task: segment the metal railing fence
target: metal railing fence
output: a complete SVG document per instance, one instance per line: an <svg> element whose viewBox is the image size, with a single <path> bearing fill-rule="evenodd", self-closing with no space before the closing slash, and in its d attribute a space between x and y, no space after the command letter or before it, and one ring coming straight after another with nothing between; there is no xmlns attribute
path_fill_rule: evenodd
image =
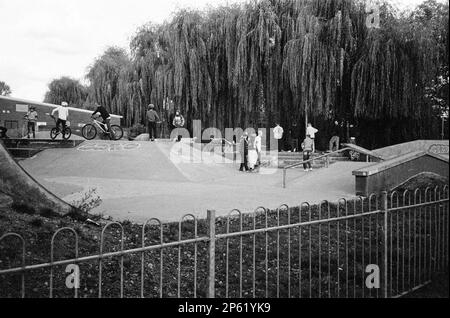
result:
<svg viewBox="0 0 450 318"><path fill-rule="evenodd" d="M429 283L436 273L448 270L448 185L411 191L374 194L366 198L342 199L334 203L325 201L314 205L306 202L293 208L283 204L275 212L260 206L252 214L234 210L224 217L216 217L215 211L208 211L206 221L188 213L177 223L164 223L154 217L141 226L115 222L107 223L95 237L83 227L62 227L52 234L6 233L0 237L0 297L156 297L291 298L343 297L354 298L400 297ZM50 251L50 261L43 261ZM69 284L75 280L79 281L78 285Z"/></svg>

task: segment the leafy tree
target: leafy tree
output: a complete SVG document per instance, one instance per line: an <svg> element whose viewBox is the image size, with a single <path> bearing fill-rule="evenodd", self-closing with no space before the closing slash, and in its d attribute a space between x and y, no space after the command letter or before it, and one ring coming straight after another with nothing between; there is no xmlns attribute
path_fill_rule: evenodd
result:
<svg viewBox="0 0 450 318"><path fill-rule="evenodd" d="M48 86L48 90L45 96L44 102L48 103L57 104L59 105L61 102L66 101L72 107L83 108L87 98L88 93L88 89L82 84L78 80L67 77L63 77L53 80Z"/></svg>
<svg viewBox="0 0 450 318"><path fill-rule="evenodd" d="M5 82L1 81L0 82L0 95L5 96L9 96L11 94L11 90L10 88Z"/></svg>

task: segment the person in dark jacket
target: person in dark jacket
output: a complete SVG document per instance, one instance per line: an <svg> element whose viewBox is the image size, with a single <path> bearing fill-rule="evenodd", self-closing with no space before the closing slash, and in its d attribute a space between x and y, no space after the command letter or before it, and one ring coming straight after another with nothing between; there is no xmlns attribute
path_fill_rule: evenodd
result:
<svg viewBox="0 0 450 318"><path fill-rule="evenodd" d="M99 113L101 118L102 118L103 122L107 127L107 132L110 133L111 131L111 127L110 122L111 118L109 113L104 106L102 106L96 103L95 106L97 107L96 109L91 116L92 117L93 117L98 113Z"/></svg>
<svg viewBox="0 0 450 318"><path fill-rule="evenodd" d="M329 151L333 153L334 149L339 150L339 146L340 138L342 134L342 125L340 125L338 121L335 121L334 124L332 131L332 136L329 142Z"/></svg>
<svg viewBox="0 0 450 318"><path fill-rule="evenodd" d="M249 170L248 163L248 154L249 146L248 137L248 133L246 132L245 131L243 135L241 138L239 148L241 159L240 171L247 171Z"/></svg>
<svg viewBox="0 0 450 318"><path fill-rule="evenodd" d="M157 133L157 123L161 121L157 113L154 108L156 107L152 104L149 105L149 109L147 112L147 120L149 135L149 140L154 141Z"/></svg>

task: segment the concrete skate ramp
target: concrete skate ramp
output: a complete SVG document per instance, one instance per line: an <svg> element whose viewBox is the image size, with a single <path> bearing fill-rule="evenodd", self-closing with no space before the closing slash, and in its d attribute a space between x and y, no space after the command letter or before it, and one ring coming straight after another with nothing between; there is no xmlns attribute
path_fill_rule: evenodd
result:
<svg viewBox="0 0 450 318"><path fill-rule="evenodd" d="M377 193L381 191L389 191L403 184L412 178L424 173L432 174L446 178L448 181L449 175L448 157L446 157L432 153L423 151L412 152L366 167L353 171L356 178L355 185L356 195L368 196L373 193Z"/></svg>
<svg viewBox="0 0 450 318"><path fill-rule="evenodd" d="M239 162L230 162L222 159L220 155L207 153L199 163L201 152L191 148L189 143L177 143L161 140L155 142L141 141L86 141L77 148L44 150L32 158L20 161L20 165L42 184L68 203L78 201L92 188L103 202L91 213L108 215L118 220L131 220L137 222L144 222L154 216L163 221L178 221L185 213L191 213L201 218L205 218L207 209L215 209L218 215L225 215L234 208L238 208L243 212L249 212L261 205L275 210L282 204L297 205L304 201L314 203L322 200L335 201L341 198L354 198L354 179L351 172L368 164L366 163L349 162L335 163L331 169L321 169L306 173L301 169L292 169L287 176L290 186L286 189L282 188L282 169L263 169L258 173L245 173L239 171Z"/></svg>
<svg viewBox="0 0 450 318"><path fill-rule="evenodd" d="M11 197L15 202L22 202L38 209L49 208L60 214L65 214L71 211L73 207L56 196L45 188L21 167L11 156L4 146L2 141L0 141L0 192L1 192Z"/></svg>

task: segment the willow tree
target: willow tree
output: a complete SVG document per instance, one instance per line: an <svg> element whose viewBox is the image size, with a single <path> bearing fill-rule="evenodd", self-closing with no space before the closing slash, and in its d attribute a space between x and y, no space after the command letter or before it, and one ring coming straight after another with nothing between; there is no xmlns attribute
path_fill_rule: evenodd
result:
<svg viewBox="0 0 450 318"><path fill-rule="evenodd" d="M44 102L48 103L57 104L59 105L61 102L65 101L72 107L82 108L86 100L88 93L88 88L79 82L81 81L67 77L62 77L58 79L52 80L48 86L48 90L45 95Z"/></svg>
<svg viewBox="0 0 450 318"><path fill-rule="evenodd" d="M429 106L424 98L424 88L429 84L436 66L449 63L436 58L436 51L442 52L436 40L449 35L441 26L449 19L422 25L431 25L423 32L418 21L426 21L428 9L420 9L426 14L404 17L385 3L381 3L381 24L379 29L367 29L366 22L365 2L357 0L330 0L324 1L302 0L260 0L245 3L209 8L204 11L183 9L175 12L171 20L159 25L148 24L138 29L130 44L131 54L112 49L94 63L88 75L95 100L105 104L125 116L127 125L144 122L146 106L152 102L166 116L177 108L186 116L189 129L194 119L200 119L205 127L243 127L272 125L276 119L285 127L311 119L321 130L321 137L327 138L327 125L334 119L344 120L370 128L362 133L369 143L376 138L374 131L389 134L389 123L417 121L430 115ZM406 140L417 136L412 132L402 132L400 139ZM419 130L419 136L426 136L423 124ZM430 38L427 33L437 35ZM382 136L381 143L387 141Z"/></svg>
<svg viewBox="0 0 450 318"><path fill-rule="evenodd" d="M10 86L5 83L6 82L0 81L0 95L3 96L8 96L12 93L11 92Z"/></svg>
<svg viewBox="0 0 450 318"><path fill-rule="evenodd" d="M119 86L119 80L123 72L126 72L131 62L125 50L115 47L111 47L90 66L86 77L90 84L90 100L106 107L111 112L115 114L120 114L127 113L125 108L129 106L120 102Z"/></svg>

